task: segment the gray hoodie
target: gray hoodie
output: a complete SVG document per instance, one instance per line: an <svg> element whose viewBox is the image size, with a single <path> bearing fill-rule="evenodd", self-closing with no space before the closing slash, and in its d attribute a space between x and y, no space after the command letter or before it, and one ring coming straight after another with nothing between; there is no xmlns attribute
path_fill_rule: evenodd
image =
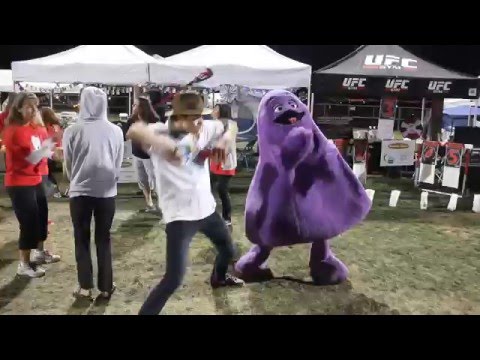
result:
<svg viewBox="0 0 480 360"><path fill-rule="evenodd" d="M80 103L80 112L78 122L65 130L63 138L65 169L70 182L69 194L71 198L82 196L101 198L108 198L117 196L117 184L123 159L124 143L122 130L107 119L107 95L100 89L93 87L87 87L82 91Z"/></svg>

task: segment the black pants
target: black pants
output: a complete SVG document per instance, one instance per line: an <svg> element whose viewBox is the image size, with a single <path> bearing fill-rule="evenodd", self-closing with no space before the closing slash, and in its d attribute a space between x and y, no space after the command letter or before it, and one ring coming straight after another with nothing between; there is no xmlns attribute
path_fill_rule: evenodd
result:
<svg viewBox="0 0 480 360"><path fill-rule="evenodd" d="M222 205L222 213L223 219L227 221L231 221L231 215L232 209L230 196L229 192L230 188L230 183L232 176L211 174L212 191L216 186Z"/></svg>
<svg viewBox="0 0 480 360"><path fill-rule="evenodd" d="M37 249L38 243L46 240L48 235L48 204L42 184L36 186L18 187L7 187L7 191L11 200L14 211L20 226L19 247L20 250L28 250Z"/></svg>
<svg viewBox="0 0 480 360"><path fill-rule="evenodd" d="M234 251L230 234L224 222L218 214L214 214L205 219L198 221L181 221L170 223L166 226L167 244L166 273L161 281L150 293L147 299L140 310L140 315L157 315L161 312L167 301L177 288L181 286L187 269L189 248L191 242L196 233L199 231L208 237L216 247L218 254L215 264L213 276L221 280L225 278L230 261L233 259Z"/></svg>
<svg viewBox="0 0 480 360"><path fill-rule="evenodd" d="M48 159L48 172L49 170L48 178L50 182L54 185L58 187L58 183L56 179L53 174L55 169L55 161L51 159Z"/></svg>
<svg viewBox="0 0 480 360"><path fill-rule="evenodd" d="M93 279L93 271L90 246L91 236L91 221L93 215L95 222L95 241L97 252L98 276L98 289L102 292L108 292L112 290L113 286L112 254L111 251L111 239L110 232L115 212L115 198L78 197L70 199L70 209L74 229L75 247L75 251L77 266L77 272L79 284L82 289L89 290L94 288Z"/></svg>

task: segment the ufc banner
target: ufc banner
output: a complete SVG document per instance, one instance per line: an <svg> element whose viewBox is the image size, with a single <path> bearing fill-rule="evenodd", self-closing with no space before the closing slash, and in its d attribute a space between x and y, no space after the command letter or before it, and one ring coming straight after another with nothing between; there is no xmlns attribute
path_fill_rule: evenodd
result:
<svg viewBox="0 0 480 360"><path fill-rule="evenodd" d="M399 98L405 97L422 98L451 98L478 99L479 95L480 80L468 79L461 80L443 79L411 78L407 73L405 78L397 77L390 78L381 76L355 75L323 74L314 74L313 79L313 91L319 95L338 96L361 96L384 97L391 96Z"/></svg>

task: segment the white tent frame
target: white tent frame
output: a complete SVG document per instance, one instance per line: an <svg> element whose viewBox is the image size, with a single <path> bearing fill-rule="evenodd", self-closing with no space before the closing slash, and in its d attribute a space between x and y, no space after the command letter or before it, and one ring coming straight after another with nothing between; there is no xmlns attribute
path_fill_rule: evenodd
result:
<svg viewBox="0 0 480 360"><path fill-rule="evenodd" d="M216 88L221 85L236 85L261 89L282 89L300 87L308 88L310 101L312 67L282 55L265 45L204 45L191 50L166 58L163 64L176 69L178 78L166 80L157 66L151 66L151 82L165 85L180 84L185 84L189 82L206 68L212 69L214 76L200 85L210 88Z"/></svg>

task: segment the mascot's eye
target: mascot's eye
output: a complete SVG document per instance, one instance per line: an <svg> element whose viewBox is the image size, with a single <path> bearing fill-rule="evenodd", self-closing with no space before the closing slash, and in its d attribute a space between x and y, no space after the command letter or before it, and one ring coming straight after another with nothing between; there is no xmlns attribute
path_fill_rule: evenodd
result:
<svg viewBox="0 0 480 360"><path fill-rule="evenodd" d="M274 111L275 113L279 113L283 111L284 109L284 107L280 105L279 105L275 107L274 106Z"/></svg>
<svg viewBox="0 0 480 360"><path fill-rule="evenodd" d="M294 102L289 102L289 106L290 105L292 109L297 109L298 107L298 105Z"/></svg>

